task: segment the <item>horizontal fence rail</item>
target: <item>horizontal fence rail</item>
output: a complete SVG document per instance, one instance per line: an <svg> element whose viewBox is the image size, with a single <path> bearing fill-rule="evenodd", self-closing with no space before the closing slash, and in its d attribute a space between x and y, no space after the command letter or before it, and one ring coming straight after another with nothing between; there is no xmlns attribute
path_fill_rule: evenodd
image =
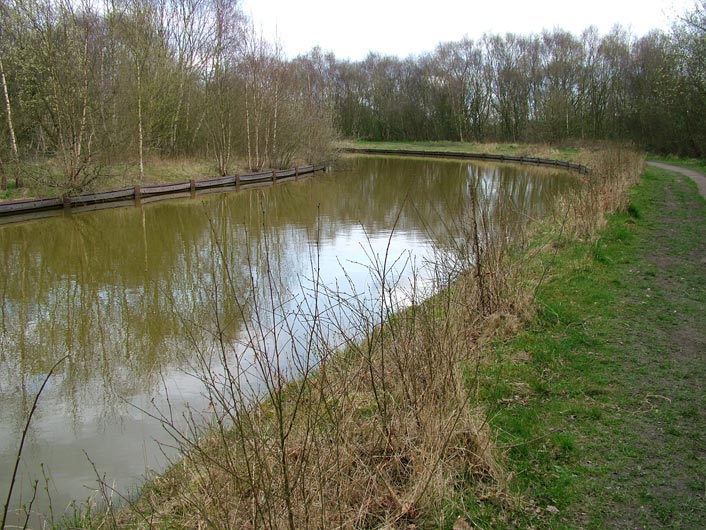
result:
<svg viewBox="0 0 706 530"><path fill-rule="evenodd" d="M105 208L145 204L163 200L194 197L208 193L223 191L234 191L294 180L301 176L306 176L326 170L326 165L309 165L288 169L221 177L164 184L145 185L93 193L46 198L18 200L0 202L0 223L19 221L51 216L62 210L69 210L77 212L90 211Z"/></svg>
<svg viewBox="0 0 706 530"><path fill-rule="evenodd" d="M447 151L407 150L354 148L342 148L341 151L345 153L358 154L425 157L458 159L484 160L486 161L505 162L522 163L546 166L556 167L579 172L583 174L589 174L591 169L584 165L565 161L534 157L505 155L501 154L472 153Z"/></svg>

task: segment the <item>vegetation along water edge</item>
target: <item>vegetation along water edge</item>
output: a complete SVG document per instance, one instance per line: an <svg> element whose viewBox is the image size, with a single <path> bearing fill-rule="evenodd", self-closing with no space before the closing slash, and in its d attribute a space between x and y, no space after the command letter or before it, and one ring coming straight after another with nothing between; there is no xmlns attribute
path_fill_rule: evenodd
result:
<svg viewBox="0 0 706 530"><path fill-rule="evenodd" d="M672 323L697 322L704 291L685 269L684 306L644 312L642 305L662 303L669 293L658 293L659 266L650 262L656 236L666 229L659 223L669 212L658 202L669 195L676 216L703 215L703 204L690 182L650 168L630 195L627 190L642 169L641 158L634 152L615 150L601 152L583 193L566 199L547 222L533 226L522 243L505 248L484 226L480 209L467 222L467 259L454 281L429 300L395 313L392 301L371 312L361 307L358 316L363 335L350 336L343 351L318 352L317 368L288 383L273 376L262 400L246 405L236 389L214 394L215 419L197 441L181 437L183 459L146 486L137 500L119 512L84 512L69 525L87 527L193 527L200 526L450 528L568 527L634 526L652 517L668 526L671 522L699 520L699 446L697 393L678 364L660 357L667 352ZM671 228L688 228L680 245L698 255L695 223L675 223ZM685 459L675 451L672 428L694 452ZM650 381L667 382L672 375L682 392L649 388ZM664 481L690 476L681 491ZM664 372L653 380L652 363ZM658 435L668 436L663 445L656 444ZM670 233L664 244L680 241ZM607 211L618 211L605 224ZM656 450L645 454L644 443Z"/></svg>

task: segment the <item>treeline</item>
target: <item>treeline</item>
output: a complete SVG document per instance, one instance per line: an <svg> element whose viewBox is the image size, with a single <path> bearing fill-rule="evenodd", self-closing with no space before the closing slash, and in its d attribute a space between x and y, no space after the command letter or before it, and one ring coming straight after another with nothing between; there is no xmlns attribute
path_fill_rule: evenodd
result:
<svg viewBox="0 0 706 530"><path fill-rule="evenodd" d="M14 169L34 160L52 160L57 169L54 186L73 189L85 187L106 164L129 160L136 164L141 178L149 157L192 156L212 158L219 173L226 174L237 158L251 169L288 166L295 157L313 162L325 157L332 134L332 119L310 89L305 71L283 58L279 48L258 35L233 0L107 0L99 4L86 0L8 0L0 4L1 27L0 50L0 74L4 114L1 158L5 166L15 161ZM7 171L3 171L3 187L7 182Z"/></svg>
<svg viewBox="0 0 706 530"><path fill-rule="evenodd" d="M591 27L578 36L557 29L536 35L489 35L480 39L446 43L426 55L401 59L371 54L361 62L340 62L330 56L319 59L334 102L336 122L343 135L372 140L442 140L471 141L554 142L570 139L609 139L628 140L655 151L706 157L706 15L703 6L678 24L671 34L655 31L637 39L620 27L603 36Z"/></svg>
<svg viewBox="0 0 706 530"><path fill-rule="evenodd" d="M591 27L578 36L558 29L532 35L493 35L442 44L429 54L403 59L372 54L359 63L341 60L318 49L292 60L285 60L278 46L261 37L233 0L6 0L0 4L0 75L3 115L0 148L0 187L6 187L9 174L20 186L24 170L35 161L51 161L50 185L63 189L80 189L99 176L102 168L117 162L133 162L141 179L150 157L192 157L212 160L219 174L229 173L236 161L252 169L287 166L296 159L314 163L326 158L335 135L373 140L546 141L624 139L654 151L705 157L706 145L706 2L701 0L667 33L655 31L638 39L620 27L603 36Z"/></svg>

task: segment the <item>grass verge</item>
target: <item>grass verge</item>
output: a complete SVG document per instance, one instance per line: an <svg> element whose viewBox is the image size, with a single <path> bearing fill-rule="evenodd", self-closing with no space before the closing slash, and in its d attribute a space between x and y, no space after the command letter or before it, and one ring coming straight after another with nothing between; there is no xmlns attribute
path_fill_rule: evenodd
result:
<svg viewBox="0 0 706 530"><path fill-rule="evenodd" d="M140 179L137 164L119 163L95 168L95 179L87 183L81 191L101 191L137 185L179 182L191 179L202 179L219 176L212 161L193 158L154 158L149 159L145 167L144 179ZM15 187L14 174L8 174L8 188L0 191L0 200L9 200L57 196L67 192L75 192L67 187L66 180L55 161L45 160L25 163L21 167L23 185L19 188ZM242 172L240 166L235 172Z"/></svg>
<svg viewBox="0 0 706 530"><path fill-rule="evenodd" d="M689 178L650 167L633 191L627 212L613 215L596 241L570 244L557 251L549 280L538 290L536 322L513 340L496 344L484 373L482 400L493 410L491 428L497 439L517 502L514 506L497 506L472 498L466 506L468 519L481 528L706 528L706 391L706 328L703 324L706 299L706 204Z"/></svg>

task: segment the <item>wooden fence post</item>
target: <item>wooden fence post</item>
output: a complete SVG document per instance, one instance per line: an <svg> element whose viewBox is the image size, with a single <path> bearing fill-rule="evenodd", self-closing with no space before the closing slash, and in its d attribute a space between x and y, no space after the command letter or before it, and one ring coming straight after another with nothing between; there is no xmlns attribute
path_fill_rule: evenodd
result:
<svg viewBox="0 0 706 530"><path fill-rule="evenodd" d="M71 206L71 200L69 194L65 194L63 197L63 208L66 210L70 210Z"/></svg>
<svg viewBox="0 0 706 530"><path fill-rule="evenodd" d="M240 189L240 176L238 175L235 176L236 191L239 191Z"/></svg>
<svg viewBox="0 0 706 530"><path fill-rule="evenodd" d="M141 189L140 185L136 185L134 189L134 197L135 205L138 206L141 204Z"/></svg>
<svg viewBox="0 0 706 530"><path fill-rule="evenodd" d="M196 188L195 181L194 179L190 179L190 194L192 199L195 198L196 192Z"/></svg>
<svg viewBox="0 0 706 530"><path fill-rule="evenodd" d="M273 170L272 173L272 182L275 183L276 181L276 170Z"/></svg>

